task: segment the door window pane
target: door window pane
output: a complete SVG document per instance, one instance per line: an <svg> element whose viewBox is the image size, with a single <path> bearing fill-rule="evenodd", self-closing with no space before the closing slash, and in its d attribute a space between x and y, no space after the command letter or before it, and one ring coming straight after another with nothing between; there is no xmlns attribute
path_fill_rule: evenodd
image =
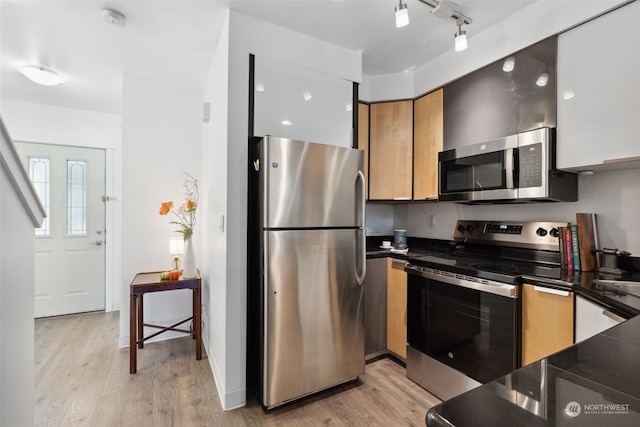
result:
<svg viewBox="0 0 640 427"><path fill-rule="evenodd" d="M28 168L29 176L42 205L44 207L46 216L40 228L35 228L35 236L46 236L50 235L50 159L46 157L28 157Z"/></svg>
<svg viewBox="0 0 640 427"><path fill-rule="evenodd" d="M86 235L86 165L86 161L80 160L67 160L67 235Z"/></svg>

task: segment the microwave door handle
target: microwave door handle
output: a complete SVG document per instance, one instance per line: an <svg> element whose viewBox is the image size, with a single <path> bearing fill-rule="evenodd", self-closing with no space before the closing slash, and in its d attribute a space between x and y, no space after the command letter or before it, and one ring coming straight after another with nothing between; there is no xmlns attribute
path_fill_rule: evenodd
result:
<svg viewBox="0 0 640 427"><path fill-rule="evenodd" d="M506 187L507 189L511 189L515 188L514 186L515 164L515 159L514 157L515 153L513 148L507 148L505 151L505 157Z"/></svg>

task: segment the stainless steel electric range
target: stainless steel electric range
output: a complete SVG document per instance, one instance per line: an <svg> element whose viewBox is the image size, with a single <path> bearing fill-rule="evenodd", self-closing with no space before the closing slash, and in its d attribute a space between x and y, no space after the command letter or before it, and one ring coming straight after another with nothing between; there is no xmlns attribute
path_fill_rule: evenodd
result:
<svg viewBox="0 0 640 427"><path fill-rule="evenodd" d="M509 373L519 367L519 281L522 276L540 277L561 283L562 276L558 247L558 228L568 224L552 222L519 222L467 221L459 220L454 233L455 251L449 254L428 255L415 258L405 268L408 274L407 339L407 376L441 399L445 400Z"/></svg>

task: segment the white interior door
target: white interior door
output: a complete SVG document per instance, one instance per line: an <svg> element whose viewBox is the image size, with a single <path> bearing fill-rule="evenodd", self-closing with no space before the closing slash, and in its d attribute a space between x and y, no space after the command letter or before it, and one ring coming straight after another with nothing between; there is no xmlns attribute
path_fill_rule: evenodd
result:
<svg viewBox="0 0 640 427"><path fill-rule="evenodd" d="M105 203L103 199L105 192L105 150L30 143L16 143L27 170L48 215L42 227L36 230L35 257L35 318L105 309Z"/></svg>

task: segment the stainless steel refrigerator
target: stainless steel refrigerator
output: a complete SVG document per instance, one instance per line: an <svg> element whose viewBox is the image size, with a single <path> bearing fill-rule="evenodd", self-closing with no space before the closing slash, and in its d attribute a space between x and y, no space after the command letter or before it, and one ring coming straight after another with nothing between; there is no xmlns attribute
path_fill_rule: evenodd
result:
<svg viewBox="0 0 640 427"><path fill-rule="evenodd" d="M366 250L364 225L365 207L365 188L362 151L354 149L267 136L263 138L251 138L249 142L248 182L247 361L247 385L266 409L354 379L364 373L364 300L363 283L366 265Z"/></svg>

